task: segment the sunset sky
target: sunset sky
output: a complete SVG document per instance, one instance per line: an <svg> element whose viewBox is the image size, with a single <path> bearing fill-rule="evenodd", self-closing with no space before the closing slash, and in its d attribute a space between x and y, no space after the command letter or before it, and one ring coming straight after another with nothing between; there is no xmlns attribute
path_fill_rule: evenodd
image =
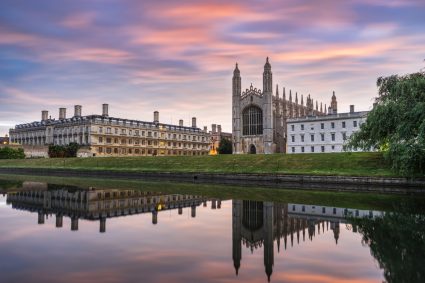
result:
<svg viewBox="0 0 425 283"><path fill-rule="evenodd" d="M73 104L83 105L83 114L101 114L101 103L110 103L110 116L151 121L155 110L160 111L160 122L176 124L181 117L188 126L192 116L197 116L199 127L213 123L222 124L223 130L231 132L231 78L235 63L239 63L243 90L251 84L262 89L262 74L265 58L269 56L272 67L274 85L278 84L281 92L284 87L329 104L332 92L336 92L340 112L347 111L351 103L359 110L369 110L376 95L376 77L416 72L425 66L425 0L291 1L278 0L274 1L172 1L88 0L55 1L1 0L0 5L0 137L16 124L41 120L41 110L47 109L52 118L58 118L58 107L67 107L67 117L73 116Z"/></svg>

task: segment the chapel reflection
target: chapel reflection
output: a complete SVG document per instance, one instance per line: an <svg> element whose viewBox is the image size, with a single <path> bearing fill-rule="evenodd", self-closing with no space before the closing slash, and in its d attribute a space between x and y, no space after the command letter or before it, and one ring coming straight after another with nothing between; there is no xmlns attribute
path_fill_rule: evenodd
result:
<svg viewBox="0 0 425 283"><path fill-rule="evenodd" d="M378 216L382 216L383 212L311 205L297 204L285 204L270 202L264 202L240 200L232 200L232 207L233 216L232 221L232 233L233 261L236 274L237 276L241 267L242 253L242 245L253 252L254 249L263 248L264 265L265 271L268 281L270 281L273 270L274 260L274 242L276 241L278 254L280 251L281 241L282 239L286 250L288 239L292 247L294 244L294 237L296 237L297 244L300 244L300 239L302 236L302 242L306 242L306 233L309 241L331 229L336 245L340 236L340 224L347 224L347 216L363 218L362 217L374 218ZM353 231L356 232L356 226L352 226Z"/></svg>
<svg viewBox="0 0 425 283"><path fill-rule="evenodd" d="M207 199L201 196L174 194L166 194L159 192L149 192L137 190L113 189L102 189L92 188L86 189L75 187L64 187L52 189L42 185L36 189L15 191L7 193L7 203L12 205L14 209L24 210L38 213L38 224L44 224L46 218L56 216L56 227L59 228L63 227L63 218L68 216L71 220L71 231L78 231L80 219L92 221L99 221L99 232L102 233L106 232L106 219L108 218L145 213L152 213L152 224L156 225L158 222L158 212L168 210L178 210L178 214L182 216L184 208L190 208L190 214L192 218L196 218L196 210L199 205L207 206ZM221 200L211 199L211 209L221 209Z"/></svg>

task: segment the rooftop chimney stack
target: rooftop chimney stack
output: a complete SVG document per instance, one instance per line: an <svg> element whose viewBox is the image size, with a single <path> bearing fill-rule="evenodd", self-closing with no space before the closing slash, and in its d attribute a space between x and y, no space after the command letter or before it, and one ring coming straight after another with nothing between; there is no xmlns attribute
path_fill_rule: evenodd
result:
<svg viewBox="0 0 425 283"><path fill-rule="evenodd" d="M354 113L354 105L350 105L350 113Z"/></svg>
<svg viewBox="0 0 425 283"><path fill-rule="evenodd" d="M217 126L216 124L212 124L212 131L213 135L215 132L216 134Z"/></svg>
<svg viewBox="0 0 425 283"><path fill-rule="evenodd" d="M59 119L64 120L62 119L66 119L66 108L59 108Z"/></svg>
<svg viewBox="0 0 425 283"><path fill-rule="evenodd" d="M219 135L221 132L221 125L217 125L217 131Z"/></svg>
<svg viewBox="0 0 425 283"><path fill-rule="evenodd" d="M204 126L204 132L207 133L207 126Z"/></svg>
<svg viewBox="0 0 425 283"><path fill-rule="evenodd" d="M43 110L42 113L42 121L44 121L48 120L48 111L47 110Z"/></svg>
<svg viewBox="0 0 425 283"><path fill-rule="evenodd" d="M159 112L158 111L154 111L154 121L152 122L156 123L159 123Z"/></svg>
<svg viewBox="0 0 425 283"><path fill-rule="evenodd" d="M196 117L192 117L192 127L195 128L196 128Z"/></svg>
<svg viewBox="0 0 425 283"><path fill-rule="evenodd" d="M82 110L82 106L80 105L75 105L74 108L74 117L81 117Z"/></svg>
<svg viewBox="0 0 425 283"><path fill-rule="evenodd" d="M183 127L183 121L181 118L179 121L179 126L182 127Z"/></svg>
<svg viewBox="0 0 425 283"><path fill-rule="evenodd" d="M102 104L102 116L106 117L110 116L108 114L109 106L108 104Z"/></svg>

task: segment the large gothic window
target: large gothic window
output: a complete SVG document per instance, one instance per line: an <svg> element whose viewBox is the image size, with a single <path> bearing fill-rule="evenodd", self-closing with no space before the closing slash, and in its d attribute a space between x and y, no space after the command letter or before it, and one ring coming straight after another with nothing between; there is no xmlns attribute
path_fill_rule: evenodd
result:
<svg viewBox="0 0 425 283"><path fill-rule="evenodd" d="M249 106L243 110L243 135L259 135L263 134L263 115L262 111L259 107L255 106Z"/></svg>

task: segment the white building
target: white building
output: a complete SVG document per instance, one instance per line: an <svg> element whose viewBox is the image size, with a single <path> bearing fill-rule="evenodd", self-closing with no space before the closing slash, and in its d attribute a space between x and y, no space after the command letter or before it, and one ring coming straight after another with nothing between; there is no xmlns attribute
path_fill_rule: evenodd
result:
<svg viewBox="0 0 425 283"><path fill-rule="evenodd" d="M329 111L330 114L323 116L309 116L300 118L288 119L287 122L287 154L298 153L342 152L344 144L352 134L360 129L360 125L365 121L368 111L354 112L354 105L350 105L350 113L338 113L335 111Z"/></svg>

